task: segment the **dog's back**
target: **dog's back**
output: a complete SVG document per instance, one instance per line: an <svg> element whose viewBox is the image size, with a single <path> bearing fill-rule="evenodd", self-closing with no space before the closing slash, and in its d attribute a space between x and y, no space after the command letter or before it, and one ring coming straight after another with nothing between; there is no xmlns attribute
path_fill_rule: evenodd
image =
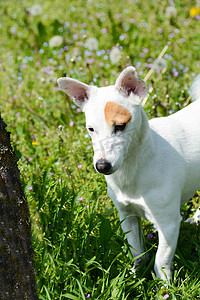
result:
<svg viewBox="0 0 200 300"><path fill-rule="evenodd" d="M162 118L158 118L150 120L149 123L150 127L154 133L155 142L159 145L163 144L159 141L162 139L166 141L163 155L161 159L167 159L169 164L174 164L174 171L176 171L175 168L179 168L182 177L181 181L184 182L182 189L182 204L190 198L200 187L200 99L191 104L185 108L170 116ZM158 147L158 152L163 150ZM166 143L170 145L167 149ZM175 151L168 150L173 148Z"/></svg>

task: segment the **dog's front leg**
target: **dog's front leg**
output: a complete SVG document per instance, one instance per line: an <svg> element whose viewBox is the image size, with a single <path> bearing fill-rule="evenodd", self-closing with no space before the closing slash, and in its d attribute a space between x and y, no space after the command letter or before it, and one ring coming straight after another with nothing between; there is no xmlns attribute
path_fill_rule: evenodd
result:
<svg viewBox="0 0 200 300"><path fill-rule="evenodd" d="M112 200L119 213L120 217L121 225L123 231L126 235L128 242L130 246L130 250L134 258L143 253L144 253L144 238L142 225L140 217L136 215L134 211L133 212L133 207L131 207L122 201L123 198L119 197L119 199L113 191L109 184L108 185L108 194ZM137 258L132 269L132 272L134 272L136 268L138 259L137 261ZM121 193L118 194L121 196Z"/></svg>
<svg viewBox="0 0 200 300"><path fill-rule="evenodd" d="M161 278L161 279L165 280L167 279L169 283L170 281L171 275L171 271L172 263L174 256L177 244L178 237L179 233L180 223L178 220L172 222L164 223L163 222L161 226L159 226L158 231L159 242L158 249L156 255L154 269L157 277Z"/></svg>
<svg viewBox="0 0 200 300"><path fill-rule="evenodd" d="M128 242L129 243L131 252L134 257L136 257L141 254L144 253L144 241L143 230L141 220L141 218L133 215L123 214L125 213L120 213L120 219L122 222L121 226L123 231L126 235ZM134 265L137 265L137 259L135 263ZM134 271L135 267L131 270Z"/></svg>

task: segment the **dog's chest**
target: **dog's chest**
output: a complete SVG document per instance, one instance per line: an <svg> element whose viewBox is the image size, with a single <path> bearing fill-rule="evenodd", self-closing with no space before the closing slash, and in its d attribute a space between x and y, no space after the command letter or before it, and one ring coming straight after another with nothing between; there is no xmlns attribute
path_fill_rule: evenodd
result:
<svg viewBox="0 0 200 300"><path fill-rule="evenodd" d="M151 214L145 201L143 197L140 196L135 193L131 193L131 191L124 191L120 189L118 185L112 184L108 184L107 189L108 187L108 194L111 199L119 212L120 215L130 215L132 214L143 218L147 220L151 219Z"/></svg>

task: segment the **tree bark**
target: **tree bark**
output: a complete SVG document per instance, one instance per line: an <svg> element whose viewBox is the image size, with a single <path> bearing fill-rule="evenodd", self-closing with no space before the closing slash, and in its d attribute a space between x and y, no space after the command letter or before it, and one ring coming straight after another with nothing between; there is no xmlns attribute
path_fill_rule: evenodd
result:
<svg viewBox="0 0 200 300"><path fill-rule="evenodd" d="M22 187L20 180L20 174L17 164L17 160L10 143L10 134L5 130L6 126L0 115L0 300L9 300L38 299L36 291L36 284L33 257L33 250L31 240L31 227L29 219L29 211L28 206Z"/></svg>

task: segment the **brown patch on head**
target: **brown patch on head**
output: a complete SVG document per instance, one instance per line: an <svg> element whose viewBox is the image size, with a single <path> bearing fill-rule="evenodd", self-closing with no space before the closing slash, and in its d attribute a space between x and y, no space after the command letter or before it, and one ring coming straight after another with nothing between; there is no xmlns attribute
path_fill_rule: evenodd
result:
<svg viewBox="0 0 200 300"><path fill-rule="evenodd" d="M104 110L106 123L109 127L115 124L119 125L127 123L131 120L131 114L125 107L114 102L110 102L109 100L106 105Z"/></svg>

